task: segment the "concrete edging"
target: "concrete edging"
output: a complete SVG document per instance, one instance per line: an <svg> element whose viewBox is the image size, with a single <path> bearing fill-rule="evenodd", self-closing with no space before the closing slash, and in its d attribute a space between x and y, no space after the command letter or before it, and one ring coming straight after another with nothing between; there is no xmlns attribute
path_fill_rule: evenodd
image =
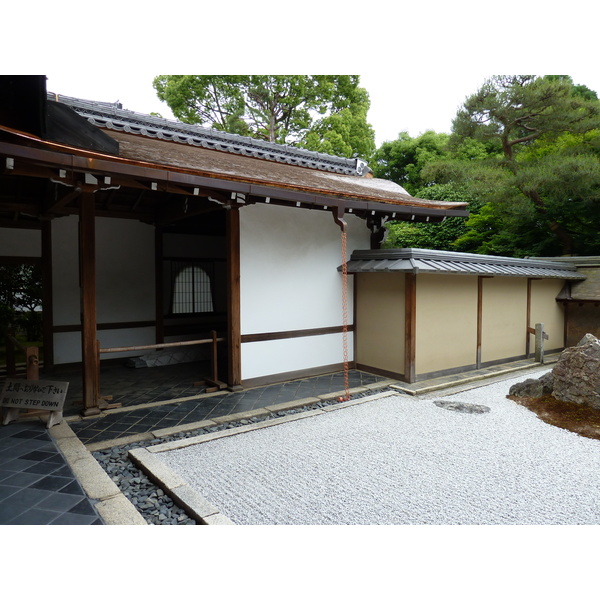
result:
<svg viewBox="0 0 600 600"><path fill-rule="evenodd" d="M106 525L147 525L146 521L133 505L124 495L85 446L77 437L66 422L51 427L48 431L86 494L91 500L96 501L95 507Z"/></svg>

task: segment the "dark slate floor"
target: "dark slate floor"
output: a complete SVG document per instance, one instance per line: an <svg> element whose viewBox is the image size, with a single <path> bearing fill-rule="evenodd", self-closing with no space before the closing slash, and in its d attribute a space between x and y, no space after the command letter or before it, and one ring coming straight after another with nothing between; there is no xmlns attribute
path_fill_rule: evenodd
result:
<svg viewBox="0 0 600 600"><path fill-rule="evenodd" d="M72 429L83 443L97 442L232 414L289 401L344 390L343 372L242 391L202 397L198 399L147 407L140 404L200 394L203 389L194 384L198 378L198 365L178 365L173 367L142 369L117 368L103 370L102 394L113 393L113 400L132 410L69 423ZM41 420L14 422L0 428L0 524L60 525L73 524L77 525L104 524L87 497ZM70 382L65 414L76 414L81 410L78 401L81 393L80 374L59 373L55 380ZM350 388L380 381L380 377L352 370L349 374Z"/></svg>
<svg viewBox="0 0 600 600"><path fill-rule="evenodd" d="M344 390L344 378L342 372L236 392L226 392L222 394L203 397L196 399L148 407L137 408L123 397L123 406L132 407L130 411L107 414L100 418L93 418L70 423L71 428L83 443L88 444L152 431L242 412L294 400L340 391ZM166 380L164 385L155 385L154 380L146 388L147 402L165 400L181 397L181 394L176 395L170 381ZM357 387L380 381L382 377L357 371L349 371L349 387ZM162 371L160 368L145 371ZM197 390L190 395L199 394ZM156 373L147 373L153 377Z"/></svg>
<svg viewBox="0 0 600 600"><path fill-rule="evenodd" d="M104 524L82 489L62 455L57 448L41 420L23 422L15 422L5 426L0 426L0 525L79 525Z"/></svg>

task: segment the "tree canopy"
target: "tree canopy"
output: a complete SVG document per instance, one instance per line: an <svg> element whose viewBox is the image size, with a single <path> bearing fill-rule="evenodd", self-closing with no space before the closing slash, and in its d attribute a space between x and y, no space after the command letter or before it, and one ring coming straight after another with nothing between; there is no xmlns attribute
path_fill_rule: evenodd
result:
<svg viewBox="0 0 600 600"><path fill-rule="evenodd" d="M540 256L600 253L600 103L595 92L583 85L575 85L569 76L544 76L516 75L492 77L475 93L468 97L457 113L450 136L428 132L414 139L403 132L396 141L386 143L376 151L375 173L401 183L413 195L433 199L456 199L448 190L460 189L464 201L468 202L471 216L464 225L453 231L458 235L454 240L429 234L429 228L412 224L391 224L388 244L414 243L419 247L439 248L443 238L444 249L513 256Z"/></svg>
<svg viewBox="0 0 600 600"><path fill-rule="evenodd" d="M500 217L503 227L496 234L488 233L488 249L492 239L512 234L514 240L521 243L529 238L528 244L513 247L514 253L535 249L544 254L569 254L600 250L588 230L599 227L600 173L599 150L600 103L592 92L583 86L575 86L569 77L539 77L527 76L497 76L486 81L480 90L468 98L453 122L455 144L467 138L498 143L502 153L494 166L502 172L505 178L504 184L493 190L489 200L495 204L487 209L488 216Z"/></svg>
<svg viewBox="0 0 600 600"><path fill-rule="evenodd" d="M366 120L369 103L368 93L359 86L359 77L355 75L163 75L155 77L153 84L159 99L167 103L177 118L183 121L272 142L294 145L312 150L349 157L355 155L368 160L375 147L373 130Z"/></svg>

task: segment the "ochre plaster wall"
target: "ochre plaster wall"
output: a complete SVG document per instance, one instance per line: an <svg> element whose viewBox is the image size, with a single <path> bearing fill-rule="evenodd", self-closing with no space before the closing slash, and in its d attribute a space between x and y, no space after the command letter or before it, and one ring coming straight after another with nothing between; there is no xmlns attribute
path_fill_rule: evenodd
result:
<svg viewBox="0 0 600 600"><path fill-rule="evenodd" d="M477 277L457 275L417 275L416 342L416 375L442 371L475 364L477 344Z"/></svg>
<svg viewBox="0 0 600 600"><path fill-rule="evenodd" d="M544 280L533 280L531 283L531 302L530 327L534 328L536 323L544 323L544 330L550 338L544 342L544 351L563 349L564 345L564 309L555 299L564 285L564 280L559 280L548 279ZM530 348L532 352L535 348L535 336L531 334L530 341Z"/></svg>
<svg viewBox="0 0 600 600"><path fill-rule="evenodd" d="M482 363L526 355L527 278L495 277L483 279L482 320Z"/></svg>
<svg viewBox="0 0 600 600"><path fill-rule="evenodd" d="M403 273L363 273L355 275L357 281L356 346L356 362L362 365L399 374L404 374L405 314L405 278Z"/></svg>

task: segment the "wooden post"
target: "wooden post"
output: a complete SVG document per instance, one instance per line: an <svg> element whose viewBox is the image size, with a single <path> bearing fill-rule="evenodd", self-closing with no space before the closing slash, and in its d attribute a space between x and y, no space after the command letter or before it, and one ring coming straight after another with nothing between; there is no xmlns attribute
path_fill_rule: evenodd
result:
<svg viewBox="0 0 600 600"><path fill-rule="evenodd" d="M212 381L217 383L218 379L218 359L217 338L217 334L214 330L211 332L212 336Z"/></svg>
<svg viewBox="0 0 600 600"><path fill-rule="evenodd" d="M12 328L8 329L5 337L6 341L6 367L7 377L14 377L16 374L16 365L15 348L12 339L15 335L15 330Z"/></svg>
<svg viewBox="0 0 600 600"><path fill-rule="evenodd" d="M45 370L54 366L53 322L53 290L52 267L52 241L51 234L52 222L46 219L42 224L42 302L44 365Z"/></svg>
<svg viewBox="0 0 600 600"><path fill-rule="evenodd" d="M476 350L476 368L480 369L482 365L482 342L483 320L483 277L478 275L477 309L477 317Z"/></svg>
<svg viewBox="0 0 600 600"><path fill-rule="evenodd" d="M34 346L27 346L26 349L26 380L39 380L39 358L38 347Z"/></svg>
<svg viewBox="0 0 600 600"><path fill-rule="evenodd" d="M88 416L101 413L99 408L98 377L96 359L96 335L97 331L96 312L96 265L95 242L95 199L93 194L90 190L82 192L80 200L80 226L79 235L81 322L82 326L81 341L82 345L83 415Z"/></svg>
<svg viewBox="0 0 600 600"><path fill-rule="evenodd" d="M227 276L228 282L228 322L229 326L228 345L228 383L231 390L241 389L241 320L240 265L240 224L239 209L232 208L226 211L227 219L228 272Z"/></svg>
<svg viewBox="0 0 600 600"><path fill-rule="evenodd" d="M530 335L529 331L531 316L531 307L532 285L532 279L528 277L527 284L526 324L527 331L526 338L526 345L525 352L526 358L529 358L531 353L530 350Z"/></svg>
<svg viewBox="0 0 600 600"><path fill-rule="evenodd" d="M406 273L405 280L405 358L404 375L407 383L413 383L416 378L416 281L416 275L413 273Z"/></svg>
<svg viewBox="0 0 600 600"><path fill-rule="evenodd" d="M163 294L164 290L163 257L163 233L161 228L157 227L155 229L155 322L155 340L157 344L164 342L164 298Z"/></svg>

